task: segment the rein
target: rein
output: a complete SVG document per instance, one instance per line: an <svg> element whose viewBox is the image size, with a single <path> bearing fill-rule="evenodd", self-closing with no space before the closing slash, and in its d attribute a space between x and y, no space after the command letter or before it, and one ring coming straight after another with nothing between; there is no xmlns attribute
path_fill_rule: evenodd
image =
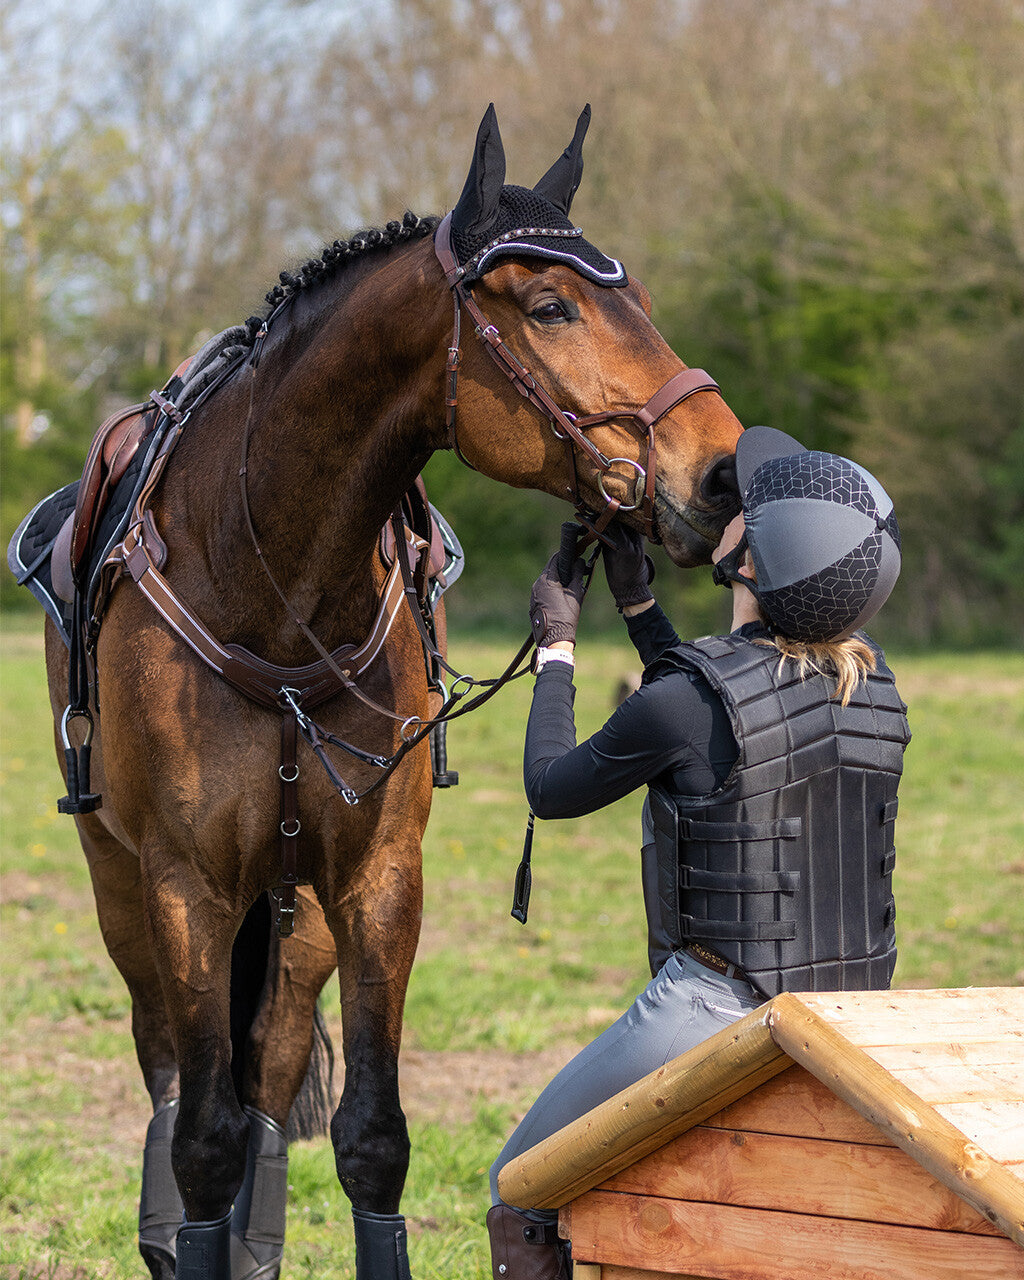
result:
<svg viewBox="0 0 1024 1280"><path fill-rule="evenodd" d="M477 470L460 449L457 436L458 377L460 364L461 308L465 308L474 323L476 335L499 368L518 391L548 419L555 437L565 445L568 479L564 495L573 503L582 526L599 536L616 515L635 511L646 538L659 543L654 510L656 475L656 445L654 429L657 422L679 404L698 392L711 391L721 394L719 385L702 369L683 369L671 378L639 409L616 409L580 417L561 408L504 343L497 328L489 322L464 283L465 269L459 265L451 243L451 212L437 226L434 248L454 298L453 338L447 358L446 421L450 447L465 466ZM613 420L623 420L638 433L642 458L607 457L584 434L586 428ZM628 505L608 494L604 481L618 462L635 469L634 502ZM597 487L605 504L600 514L593 513L581 495L577 460L580 453L597 469ZM552 234L539 228L523 228L523 234Z"/></svg>

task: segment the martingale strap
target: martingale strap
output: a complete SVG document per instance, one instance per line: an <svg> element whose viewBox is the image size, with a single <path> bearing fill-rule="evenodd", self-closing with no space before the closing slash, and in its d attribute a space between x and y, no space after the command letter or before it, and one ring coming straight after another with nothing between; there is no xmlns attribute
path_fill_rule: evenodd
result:
<svg viewBox="0 0 1024 1280"><path fill-rule="evenodd" d="M277 928L280 937L288 937L293 933L296 900L298 853L298 836L301 829L298 808L298 787L299 770L297 759L298 720L294 711L290 710L283 715L281 725L281 761L278 772L280 781L280 828L281 874L278 888L275 893L278 909Z"/></svg>
<svg viewBox="0 0 1024 1280"><path fill-rule="evenodd" d="M354 682L378 657L406 595L403 565L407 564L410 547L403 537L404 555L397 551L384 584L373 626L361 646L344 645L334 651L329 662L323 660L298 668L283 668L267 662L238 644L222 645L196 615L178 597L155 564L152 550L147 544L152 524L143 505L152 485L140 499L126 537L114 554L150 603L174 631L212 670L246 697L281 715L281 748L279 770L281 876L273 891L277 904L277 929L280 937L290 936L294 929L299 837L297 738L300 727L341 796L351 805L360 798L334 770L325 754L321 736L352 755L388 772L372 785L377 786L391 772L389 759L368 754L319 729L304 713L347 688L363 698ZM408 538L416 555L425 555L429 545L409 529ZM401 757L413 743L403 734Z"/></svg>
<svg viewBox="0 0 1024 1280"><path fill-rule="evenodd" d="M581 417L562 409L504 343L497 328L490 323L463 282L465 271L459 264L451 244L451 213L440 222L435 235L434 248L454 298L453 340L447 354L446 423L450 446L462 463L475 470L459 446L457 434L458 377L460 362L461 308L465 308L474 323L477 338L514 387L548 419L556 437L565 444L568 477L565 492L585 527L598 536L616 515L636 511L646 537L658 542L654 513L656 473L655 424L680 403L703 390L721 394L718 384L704 370L683 368L672 377L639 409L613 409ZM623 420L638 432L641 458L608 457L585 436L585 428L613 420ZM581 497L577 461L580 453L597 469L597 486L606 505L596 517ZM618 463L635 469L634 502L628 505L606 493L605 478Z"/></svg>
<svg viewBox="0 0 1024 1280"><path fill-rule="evenodd" d="M416 586L414 564L426 564L430 544L402 523L400 509L394 512L395 552L381 592L376 616L368 636L359 646L343 645L321 660L296 669L272 665L238 644L222 644L172 589L157 565L159 536L147 505L181 430L177 430L167 442L138 501L124 539L107 561L111 568L126 572L168 625L210 669L245 696L282 716L282 745L279 775L281 790L281 879L273 891L278 901L278 932L287 937L293 927L299 824L297 801L298 768L294 748L296 734L301 732L344 801L352 806L384 784L408 753L436 728L481 706L509 682L530 670L522 665L534 643L530 635L499 677L483 680L457 673L449 666L427 630ZM364 694L356 682L380 654L403 602L407 597L426 652L455 677L442 712L428 720L397 714ZM401 722L401 745L392 757L375 755L348 743L315 723L306 713L344 690L387 718ZM328 744L378 769L378 776L360 793L352 789L332 765L325 751ZM457 775L446 773L446 785L451 785ZM482 692L468 696L474 686Z"/></svg>

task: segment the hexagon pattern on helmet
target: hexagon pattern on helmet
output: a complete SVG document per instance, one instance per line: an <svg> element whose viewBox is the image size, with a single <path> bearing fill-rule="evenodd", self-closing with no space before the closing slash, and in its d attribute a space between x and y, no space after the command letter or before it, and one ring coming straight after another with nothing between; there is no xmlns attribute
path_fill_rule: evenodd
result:
<svg viewBox="0 0 1024 1280"><path fill-rule="evenodd" d="M880 534L875 534L841 560L817 574L775 591L761 591L762 603L774 623L785 634L811 642L825 640L846 632L869 605L881 562L882 543Z"/></svg>
<svg viewBox="0 0 1024 1280"><path fill-rule="evenodd" d="M899 569L899 533L888 496L872 475L843 457L818 451L805 451L764 461L751 476L743 500L750 546L757 572L758 595L765 613L778 631L795 639L817 641L839 638L873 615L888 596Z"/></svg>

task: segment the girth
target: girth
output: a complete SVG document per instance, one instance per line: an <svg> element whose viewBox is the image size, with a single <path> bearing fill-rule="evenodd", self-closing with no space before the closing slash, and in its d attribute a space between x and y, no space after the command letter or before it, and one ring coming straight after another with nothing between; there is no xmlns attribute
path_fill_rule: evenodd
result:
<svg viewBox="0 0 1024 1280"><path fill-rule="evenodd" d="M461 307L465 307L487 352L516 389L549 420L554 434L565 445L567 469L566 498L573 503L582 525L599 535L616 515L635 511L647 538L659 542L654 515L656 472L656 444L654 430L656 423L681 402L704 390L721 394L719 385L702 369L683 369L673 376L639 409L620 408L583 416L562 410L504 343L496 327L490 323L463 282L465 272L457 260L451 244L451 216L449 212L437 227L433 246L454 298L453 337L447 359L446 424L451 449L466 466L476 469L459 447L456 426L460 353ZM584 435L587 427L614 420L622 420L638 433L641 458L608 457ZM581 496L577 455L582 454L597 469L597 486L606 505L598 515L592 512ZM632 504L610 496L603 482L616 464L623 464L637 471Z"/></svg>

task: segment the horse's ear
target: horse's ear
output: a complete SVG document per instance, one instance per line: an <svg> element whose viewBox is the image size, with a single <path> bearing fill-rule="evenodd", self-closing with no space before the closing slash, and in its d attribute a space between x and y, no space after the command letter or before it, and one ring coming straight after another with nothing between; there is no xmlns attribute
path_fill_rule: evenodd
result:
<svg viewBox="0 0 1024 1280"><path fill-rule="evenodd" d="M552 203L564 213L568 214L572 200L579 186L583 172L582 145L590 124L591 108L588 103L579 117L571 143L555 163L535 186L534 191Z"/></svg>
<svg viewBox="0 0 1024 1280"><path fill-rule="evenodd" d="M498 200L505 176L505 157L493 102L488 108L478 129L473 160L462 194L452 214L452 229L472 239L484 232L495 222L498 210Z"/></svg>

